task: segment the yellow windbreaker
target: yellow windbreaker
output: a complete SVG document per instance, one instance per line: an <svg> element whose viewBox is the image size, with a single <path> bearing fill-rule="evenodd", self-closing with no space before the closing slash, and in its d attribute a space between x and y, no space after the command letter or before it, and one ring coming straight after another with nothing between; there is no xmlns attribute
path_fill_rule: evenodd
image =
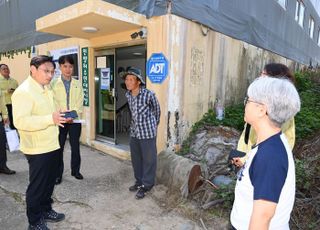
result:
<svg viewBox="0 0 320 230"><path fill-rule="evenodd" d="M54 124L52 115L56 110L53 98L53 93L46 85L44 88L30 76L14 91L12 98L13 113L14 123L20 134L20 148L23 153L32 155L37 154L41 154L53 151L60 148L58 139L59 131L58 126Z"/></svg>
<svg viewBox="0 0 320 230"><path fill-rule="evenodd" d="M244 127L244 129L239 139L238 143L237 150L247 153L251 150L252 147L256 142L257 137L255 131L251 126L248 140L248 144L246 144L244 139L245 137L245 131L247 126L247 122ZM290 119L290 120L283 124L281 128L287 139L290 147L293 149L295 142L295 125L294 118ZM240 159L243 163L247 158L247 156L246 156Z"/></svg>
<svg viewBox="0 0 320 230"><path fill-rule="evenodd" d="M7 79L0 74L0 89L2 93L2 96L4 96L4 102L6 106L6 104L10 104L13 102L11 101L12 93L7 91L10 89L16 89L18 86L18 82L14 79L10 77Z"/></svg>
<svg viewBox="0 0 320 230"><path fill-rule="evenodd" d="M69 100L69 110L76 110L78 114L79 118L81 118L81 116L83 109L83 90L81 82L79 80L72 78L70 87ZM55 79L51 81L51 87L53 91L54 95L54 100L56 104L56 108L62 110L62 111L67 110L67 96L64 84L60 75L60 77Z"/></svg>

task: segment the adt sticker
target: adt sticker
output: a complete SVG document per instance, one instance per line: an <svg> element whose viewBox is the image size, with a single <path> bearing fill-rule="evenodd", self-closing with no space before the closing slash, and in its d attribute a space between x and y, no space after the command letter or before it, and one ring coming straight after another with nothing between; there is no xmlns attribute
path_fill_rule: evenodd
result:
<svg viewBox="0 0 320 230"><path fill-rule="evenodd" d="M152 83L155 83L160 84L164 81L168 74L168 61L165 56L161 53L153 53L147 62L147 75Z"/></svg>

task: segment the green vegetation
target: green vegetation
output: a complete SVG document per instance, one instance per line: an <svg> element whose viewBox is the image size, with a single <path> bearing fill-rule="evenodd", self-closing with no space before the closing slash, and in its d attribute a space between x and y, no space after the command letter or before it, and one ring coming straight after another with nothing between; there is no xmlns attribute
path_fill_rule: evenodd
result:
<svg viewBox="0 0 320 230"><path fill-rule="evenodd" d="M296 171L296 183L298 188L302 190L309 190L311 185L310 183L312 175L311 174L305 172L308 172L307 163L305 160L296 159L295 161Z"/></svg>
<svg viewBox="0 0 320 230"><path fill-rule="evenodd" d="M218 199L224 199L223 206L226 210L230 210L231 212L231 208L233 204L234 198L234 192L235 182L234 182L229 185L222 185L216 190L215 191L216 195Z"/></svg>
<svg viewBox="0 0 320 230"><path fill-rule="evenodd" d="M296 128L296 133L297 141L302 140L318 130L320 130L320 72L297 72L295 76L296 76L296 85L300 95L301 99L302 106L301 107L301 111L297 114L295 118Z"/></svg>

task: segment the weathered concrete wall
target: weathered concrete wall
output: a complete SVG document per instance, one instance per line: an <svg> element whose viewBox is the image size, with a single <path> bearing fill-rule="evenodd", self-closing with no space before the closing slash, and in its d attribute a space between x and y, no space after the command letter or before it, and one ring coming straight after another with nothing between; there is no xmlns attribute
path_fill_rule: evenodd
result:
<svg viewBox="0 0 320 230"><path fill-rule="evenodd" d="M213 108L216 99L220 99L226 106L235 103L240 103L245 96L247 87L257 76L259 76L264 65L271 62L280 62L286 64L292 69L298 68L295 63L278 55L224 35L220 33L210 30L194 22L172 15L167 15L169 18L167 25L168 31L168 51L170 63L170 75L167 99L168 99L167 124L167 146L172 150L178 149L183 140L187 136L192 124L199 120L208 109Z"/></svg>

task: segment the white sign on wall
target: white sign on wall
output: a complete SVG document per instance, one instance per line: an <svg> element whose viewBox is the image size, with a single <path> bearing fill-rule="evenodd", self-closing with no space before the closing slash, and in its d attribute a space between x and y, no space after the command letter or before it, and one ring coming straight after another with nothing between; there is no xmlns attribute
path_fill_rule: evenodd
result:
<svg viewBox="0 0 320 230"><path fill-rule="evenodd" d="M110 68L102 68L101 71L101 89L106 90L110 90Z"/></svg>
<svg viewBox="0 0 320 230"><path fill-rule="evenodd" d="M69 47L61 49L53 50L49 52L51 57L53 57L53 61L55 62L56 66L55 72L55 76L53 77L57 77L61 75L61 72L59 66L58 60L60 56L67 55L72 55L75 63L74 68L74 74L73 72L74 78L78 79L79 74L78 69L79 71L78 62L78 57L79 47L77 46L73 46L75 47Z"/></svg>

